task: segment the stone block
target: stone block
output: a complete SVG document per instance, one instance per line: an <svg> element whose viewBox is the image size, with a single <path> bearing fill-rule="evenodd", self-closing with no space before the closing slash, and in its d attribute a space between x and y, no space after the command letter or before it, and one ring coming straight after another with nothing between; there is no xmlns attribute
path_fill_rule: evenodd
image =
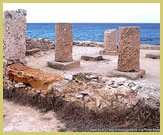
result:
<svg viewBox="0 0 163 135"><path fill-rule="evenodd" d="M53 61L49 61L48 63L47 61L47 65L50 67L61 70L68 70L74 68L76 68L80 67L80 61L76 61L66 62L58 62L54 61L53 63Z"/></svg>
<svg viewBox="0 0 163 135"><path fill-rule="evenodd" d="M99 54L100 53L102 55L108 55L117 56L118 54L118 52L116 51L103 50L100 50Z"/></svg>
<svg viewBox="0 0 163 135"><path fill-rule="evenodd" d="M105 59L101 56L95 56L97 57L89 56L81 56L81 59L87 61L100 61Z"/></svg>
<svg viewBox="0 0 163 135"><path fill-rule="evenodd" d="M121 71L126 72L135 71L139 71L140 69L140 64L139 60L140 54L140 27L134 26L130 27L120 27L119 30L119 38L118 55L118 70Z"/></svg>

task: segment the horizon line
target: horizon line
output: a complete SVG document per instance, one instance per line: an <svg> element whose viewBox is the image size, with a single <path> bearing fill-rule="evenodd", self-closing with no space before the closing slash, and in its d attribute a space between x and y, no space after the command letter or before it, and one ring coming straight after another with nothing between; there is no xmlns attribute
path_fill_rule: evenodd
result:
<svg viewBox="0 0 163 135"><path fill-rule="evenodd" d="M129 24L127 23L141 24L148 24L146 23L151 24L160 24L160 22L26 22L29 23L54 23L52 24L59 23L73 23L71 24L76 23L84 23L82 24L87 23L97 23L95 24L99 23L103 24L102 23L104 24L113 23L118 23L116 24L120 23Z"/></svg>

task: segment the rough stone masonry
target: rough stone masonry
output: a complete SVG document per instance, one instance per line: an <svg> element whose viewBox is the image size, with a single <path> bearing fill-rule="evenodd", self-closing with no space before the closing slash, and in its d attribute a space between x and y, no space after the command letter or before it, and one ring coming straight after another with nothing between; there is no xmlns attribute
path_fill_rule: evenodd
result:
<svg viewBox="0 0 163 135"><path fill-rule="evenodd" d="M72 34L72 24L68 23L56 23L55 26L55 61L58 62L69 62L73 61L72 54L73 37Z"/></svg>
<svg viewBox="0 0 163 135"><path fill-rule="evenodd" d="M3 59L6 59L8 61L13 61L17 60L19 61L24 59L25 58L26 46L26 40L25 42L26 36L26 17L27 13L26 10L20 9L16 10L6 11L4 13L3 30Z"/></svg>
<svg viewBox="0 0 163 135"><path fill-rule="evenodd" d="M119 42L118 51L119 55L118 56L118 71L127 72L135 71L139 71L140 69L139 56L140 58L140 27L135 26L131 26L129 27L119 27Z"/></svg>

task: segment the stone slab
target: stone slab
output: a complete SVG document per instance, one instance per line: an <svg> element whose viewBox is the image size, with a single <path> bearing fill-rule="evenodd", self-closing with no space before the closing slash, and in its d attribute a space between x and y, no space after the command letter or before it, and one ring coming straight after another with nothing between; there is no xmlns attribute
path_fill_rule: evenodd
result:
<svg viewBox="0 0 163 135"><path fill-rule="evenodd" d="M34 88L41 90L46 90L50 84L62 81L63 79L64 78L60 75L55 74L41 71L40 69L33 68L25 66L19 63L15 64L13 64L7 67L7 73L10 78L16 82L21 83L19 82L29 84Z"/></svg>
<svg viewBox="0 0 163 135"><path fill-rule="evenodd" d="M95 56L97 57L89 56L81 56L81 59L87 61L100 61L105 59L101 56Z"/></svg>
<svg viewBox="0 0 163 135"><path fill-rule="evenodd" d="M145 70L141 69L137 72L123 72L116 70L118 69L113 69L115 70L110 71L107 76L110 77L125 77L132 80L135 80L139 78L143 78L143 77L145 74Z"/></svg>
<svg viewBox="0 0 163 135"><path fill-rule="evenodd" d="M159 53L155 54L157 53L148 53L150 54L146 54L146 58L156 59L160 59L160 54Z"/></svg>
<svg viewBox="0 0 163 135"><path fill-rule="evenodd" d="M48 61L47 64L48 66L56 69L63 70L68 70L73 68L77 68L80 67L80 61L76 61L66 62L60 62L52 61Z"/></svg>
<svg viewBox="0 0 163 135"><path fill-rule="evenodd" d="M99 54L100 53L102 55L108 55L117 56L118 54L118 52L116 51L111 51L107 50L103 49L105 50L100 50Z"/></svg>

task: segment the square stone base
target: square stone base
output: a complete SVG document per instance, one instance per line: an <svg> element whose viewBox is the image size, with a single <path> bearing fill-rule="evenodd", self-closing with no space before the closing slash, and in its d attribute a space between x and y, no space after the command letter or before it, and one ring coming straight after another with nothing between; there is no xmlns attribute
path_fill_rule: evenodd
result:
<svg viewBox="0 0 163 135"><path fill-rule="evenodd" d="M50 67L61 70L68 70L73 68L77 68L80 67L80 61L64 62L59 62L53 61L49 61L48 63L47 61L47 65Z"/></svg>
<svg viewBox="0 0 163 135"><path fill-rule="evenodd" d="M143 77L145 74L145 70L141 69L140 70L139 72L125 72L119 71L116 69L114 70L113 70L110 72L109 72L107 76L110 77L126 77L128 79L135 80L139 78L143 78Z"/></svg>
<svg viewBox="0 0 163 135"><path fill-rule="evenodd" d="M118 52L116 51L102 50L101 49L99 53L102 55L111 55L115 56L118 55Z"/></svg>

